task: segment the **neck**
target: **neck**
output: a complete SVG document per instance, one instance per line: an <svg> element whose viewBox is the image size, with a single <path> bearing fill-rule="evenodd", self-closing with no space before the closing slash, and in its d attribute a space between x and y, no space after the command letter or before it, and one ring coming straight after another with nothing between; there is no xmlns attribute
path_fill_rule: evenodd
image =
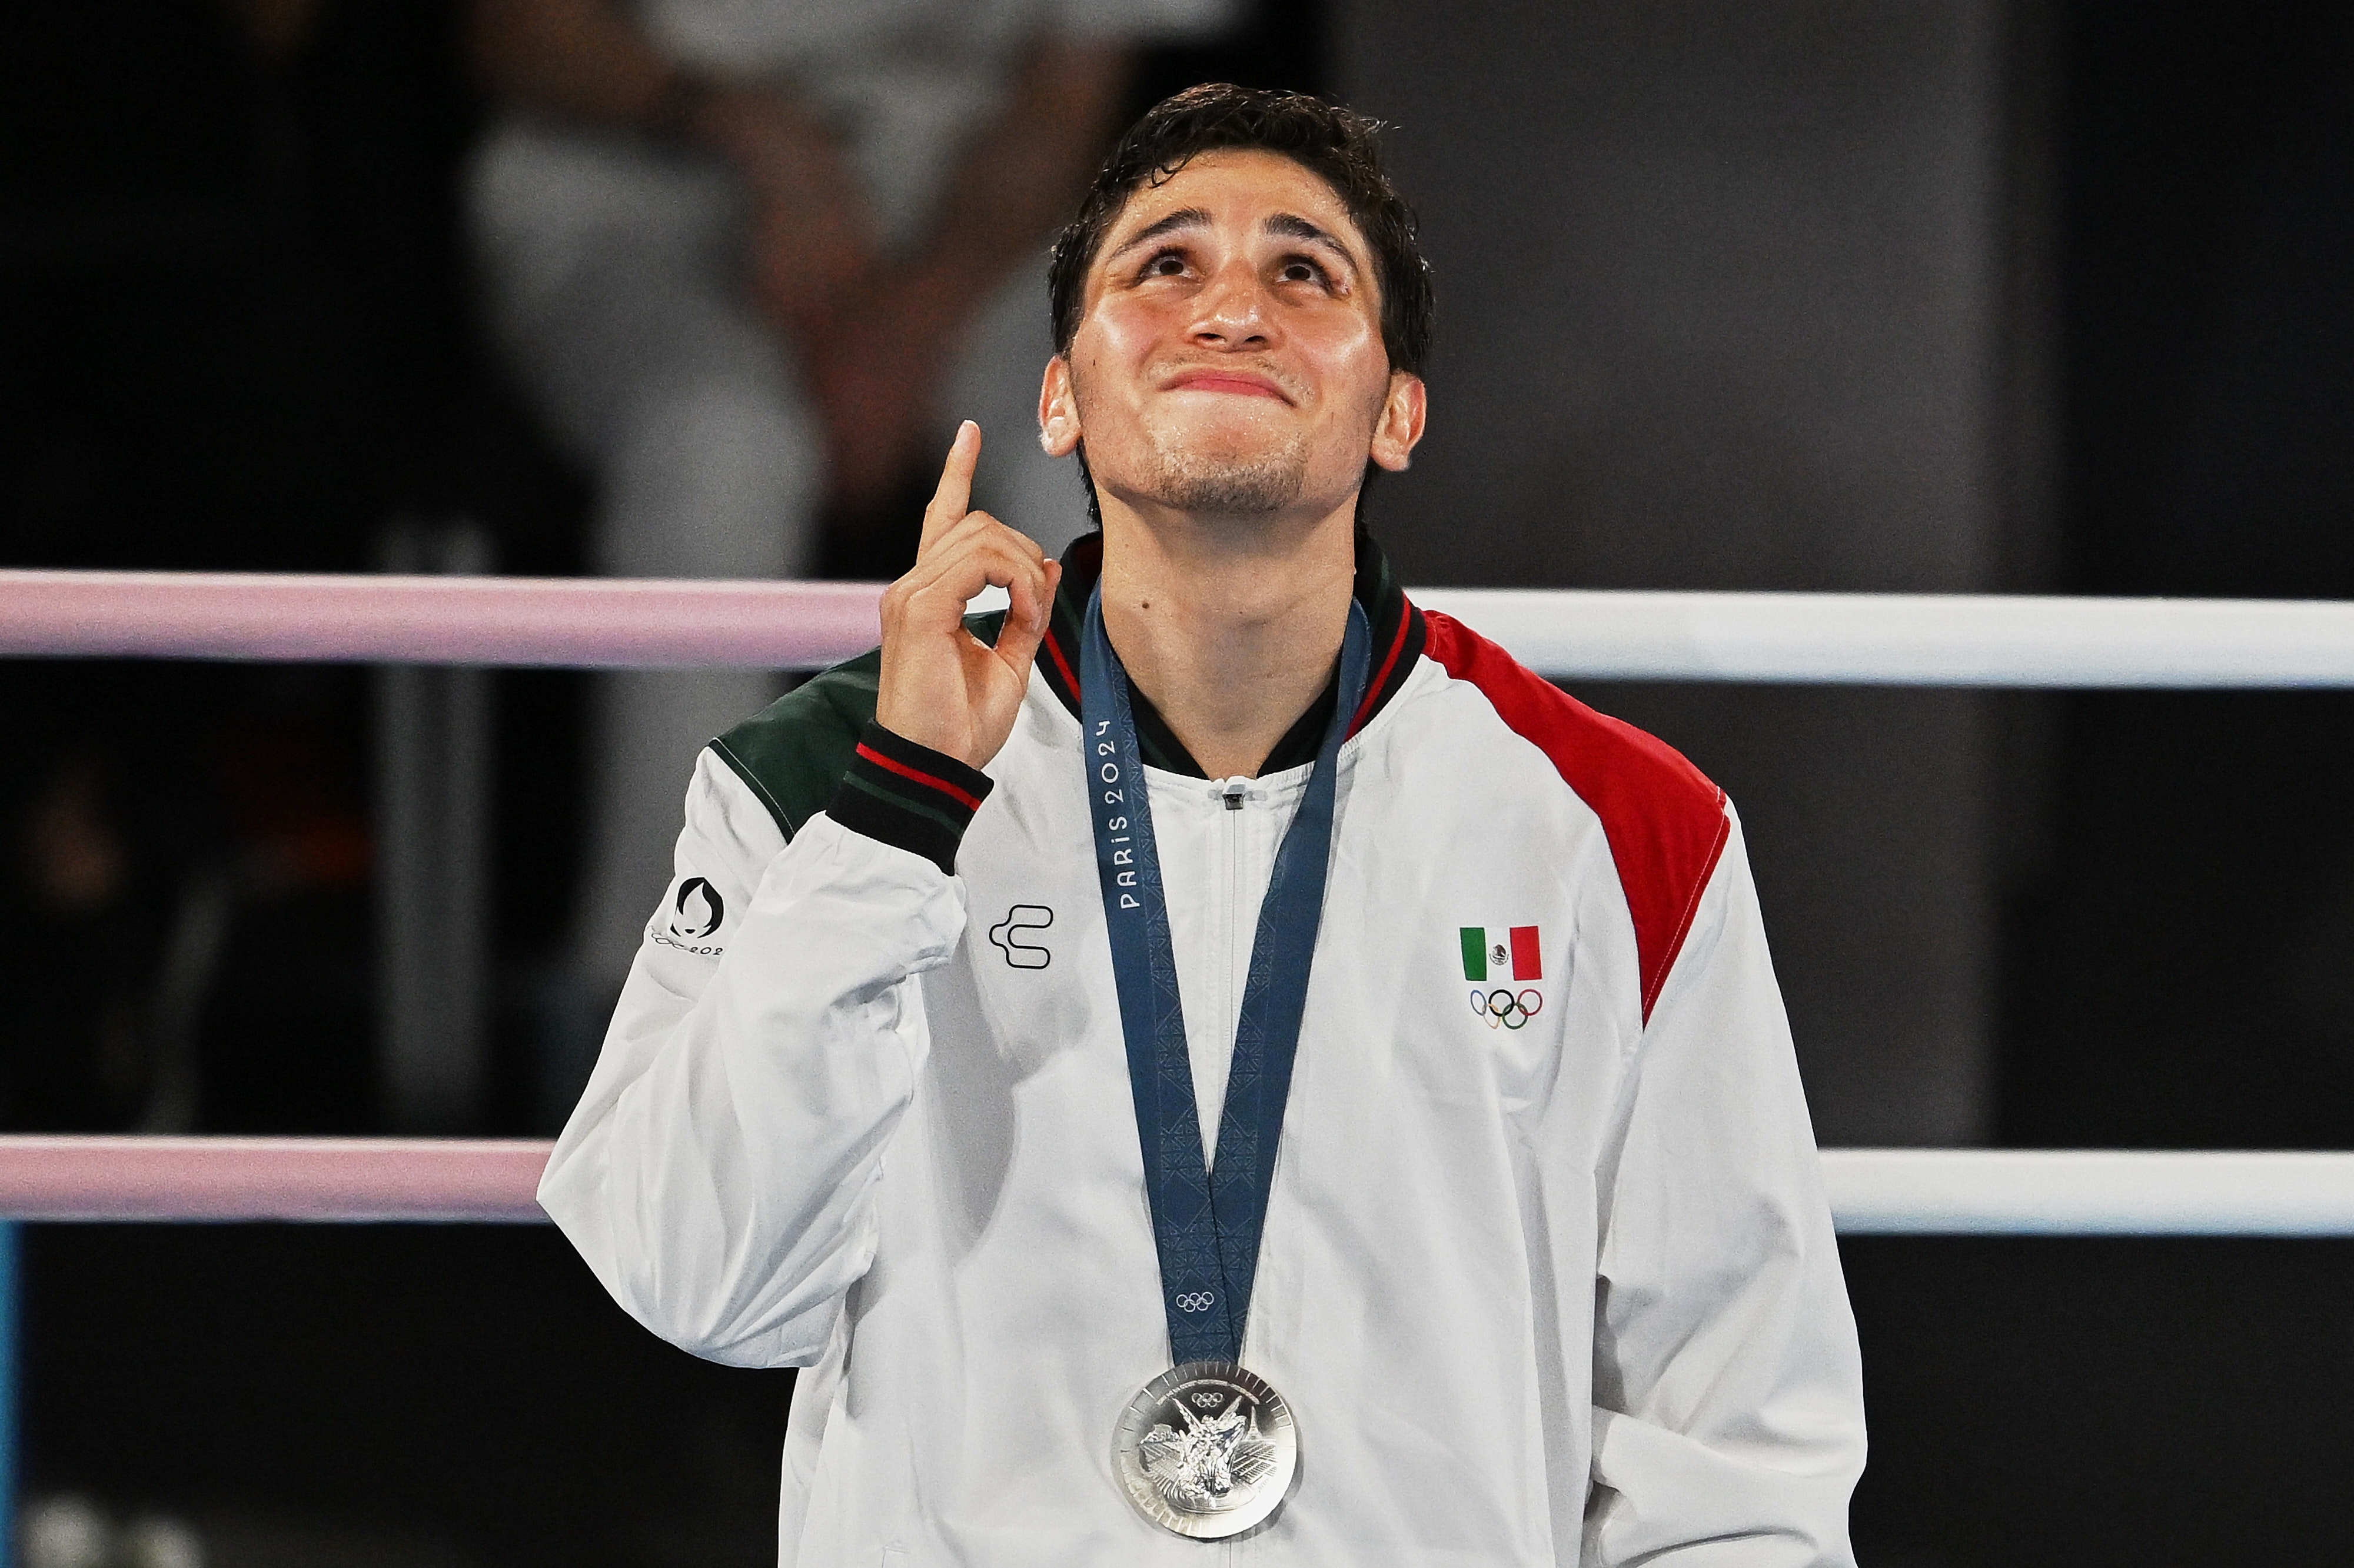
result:
<svg viewBox="0 0 2354 1568"><path fill-rule="evenodd" d="M1106 496L1102 598L1106 630L1129 677L1209 777L1252 776L1329 683L1343 640L1355 573L1354 497L1330 514L1310 520L1206 519L1165 513L1148 518Z"/></svg>

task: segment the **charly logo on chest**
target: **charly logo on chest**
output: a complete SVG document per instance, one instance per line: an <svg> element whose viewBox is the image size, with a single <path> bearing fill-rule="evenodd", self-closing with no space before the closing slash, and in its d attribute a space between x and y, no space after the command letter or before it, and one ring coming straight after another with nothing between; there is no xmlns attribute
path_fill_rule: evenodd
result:
<svg viewBox="0 0 2354 1568"><path fill-rule="evenodd" d="M1542 928L1534 925L1500 927L1459 927L1459 948L1465 981L1470 982L1469 1010L1490 1028L1522 1029L1543 1009L1545 999L1541 986L1544 979Z"/></svg>
<svg viewBox="0 0 2354 1568"><path fill-rule="evenodd" d="M1035 937L1054 925L1055 916L1052 908L1039 904L1013 904L1004 919L990 928L987 934L990 942L1001 951L1011 967L1021 969L1044 969L1052 963L1052 951Z"/></svg>

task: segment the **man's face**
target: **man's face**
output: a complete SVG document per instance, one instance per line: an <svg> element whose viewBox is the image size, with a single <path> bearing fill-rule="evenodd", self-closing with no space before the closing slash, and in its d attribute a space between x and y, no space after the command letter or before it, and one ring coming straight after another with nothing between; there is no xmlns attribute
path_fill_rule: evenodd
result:
<svg viewBox="0 0 2354 1568"><path fill-rule="evenodd" d="M1401 470L1422 429L1423 394L1419 378L1389 370L1371 253L1336 193L1308 169L1276 154L1242 149L1200 154L1163 184L1135 191L1113 225L1085 281L1082 316L1067 356L1050 364L1040 412L1046 450L1064 456L1082 441L1097 485L1125 502L1200 514L1322 516L1347 503L1369 461Z"/></svg>

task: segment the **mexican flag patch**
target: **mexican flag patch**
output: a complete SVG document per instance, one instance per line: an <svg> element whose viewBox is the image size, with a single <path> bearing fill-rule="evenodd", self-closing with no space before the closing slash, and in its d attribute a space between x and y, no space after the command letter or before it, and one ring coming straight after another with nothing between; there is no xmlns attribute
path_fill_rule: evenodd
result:
<svg viewBox="0 0 2354 1568"><path fill-rule="evenodd" d="M1459 927L1464 977L1468 981L1479 982L1508 978L1517 982L1543 980L1540 927L1527 926L1505 928Z"/></svg>

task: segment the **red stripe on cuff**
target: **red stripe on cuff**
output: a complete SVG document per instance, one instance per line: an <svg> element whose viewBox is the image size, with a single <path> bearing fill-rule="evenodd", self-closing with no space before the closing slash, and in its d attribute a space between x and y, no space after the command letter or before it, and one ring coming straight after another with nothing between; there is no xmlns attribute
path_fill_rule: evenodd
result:
<svg viewBox="0 0 2354 1568"><path fill-rule="evenodd" d="M938 790L962 803L970 810L978 811L982 802L972 794L948 781L899 762L877 751L862 742L856 746L856 755L893 773Z"/></svg>

